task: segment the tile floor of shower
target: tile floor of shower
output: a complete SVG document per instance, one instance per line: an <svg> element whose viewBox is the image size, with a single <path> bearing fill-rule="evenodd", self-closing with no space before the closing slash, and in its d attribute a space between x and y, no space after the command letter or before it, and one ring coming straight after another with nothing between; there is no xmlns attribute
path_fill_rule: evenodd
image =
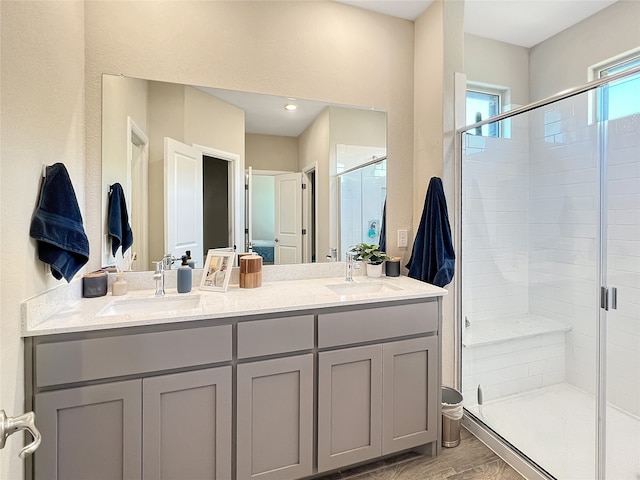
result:
<svg viewBox="0 0 640 480"><path fill-rule="evenodd" d="M566 382L553 385L492 400L480 405L470 405L467 409L552 475L560 480L585 480L595 478L595 398ZM613 480L640 480L640 419L609 405L607 412L606 478Z"/></svg>

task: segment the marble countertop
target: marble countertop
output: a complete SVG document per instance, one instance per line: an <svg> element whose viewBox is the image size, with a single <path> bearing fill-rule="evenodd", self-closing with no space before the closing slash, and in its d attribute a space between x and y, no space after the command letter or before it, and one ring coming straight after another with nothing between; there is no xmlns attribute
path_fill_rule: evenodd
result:
<svg viewBox="0 0 640 480"><path fill-rule="evenodd" d="M22 309L22 336L26 337L64 333L93 331L116 328L184 322L208 319L226 318L258 314L265 314L341 306L358 305L442 296L448 294L445 289L406 277L390 277L370 278L363 276L355 277L355 283L378 283L382 285L380 291L371 293L340 295L331 290L327 285L345 284L344 276L317 278L269 281L263 283L261 287L252 289L242 289L235 285L230 285L227 293L200 290L196 285L189 294L178 294L174 288L167 288L165 297L154 297L154 290L147 289L133 290L124 296L113 296L109 293L103 297L74 299L70 293L63 299L48 292L24 302ZM179 298L198 302L194 308L168 309L158 309L154 312L105 315L99 313L112 302L120 303L144 298L149 302L165 301L169 305ZM59 302L56 309L51 307L53 301Z"/></svg>

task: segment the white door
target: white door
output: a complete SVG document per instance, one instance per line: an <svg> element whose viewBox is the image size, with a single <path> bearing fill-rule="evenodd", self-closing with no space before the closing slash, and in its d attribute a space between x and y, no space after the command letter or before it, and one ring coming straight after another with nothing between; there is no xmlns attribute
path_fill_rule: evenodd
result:
<svg viewBox="0 0 640 480"><path fill-rule="evenodd" d="M288 173L275 176L275 235L274 264L293 264L302 262L302 173Z"/></svg>
<svg viewBox="0 0 640 480"><path fill-rule="evenodd" d="M164 143L165 181L165 252L179 258L189 249L197 267L203 267L203 193L202 154L200 150L165 136Z"/></svg>
<svg viewBox="0 0 640 480"><path fill-rule="evenodd" d="M246 199L245 203L246 207L246 218L245 222L246 230L246 237L245 251L250 253L251 249L253 240L252 217L252 207L253 172L252 167L249 167L247 171L246 180Z"/></svg>

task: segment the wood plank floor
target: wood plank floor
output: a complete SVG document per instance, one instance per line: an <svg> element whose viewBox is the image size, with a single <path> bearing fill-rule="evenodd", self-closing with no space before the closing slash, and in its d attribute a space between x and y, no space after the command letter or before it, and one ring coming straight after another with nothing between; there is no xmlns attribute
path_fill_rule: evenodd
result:
<svg viewBox="0 0 640 480"><path fill-rule="evenodd" d="M318 480L490 480L524 480L519 474L464 428L461 428L461 444L454 448L443 448L441 453L438 457L422 456L415 454L407 454L370 465L331 474Z"/></svg>

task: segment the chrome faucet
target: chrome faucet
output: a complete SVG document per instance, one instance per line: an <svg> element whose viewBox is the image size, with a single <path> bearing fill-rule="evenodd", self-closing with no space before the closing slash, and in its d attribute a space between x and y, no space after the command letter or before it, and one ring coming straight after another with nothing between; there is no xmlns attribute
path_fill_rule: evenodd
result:
<svg viewBox="0 0 640 480"><path fill-rule="evenodd" d="M171 269L172 264L177 260L175 256L174 258L170 253L166 253L161 261L156 261L156 269L153 277L156 282L156 289L155 296L162 296L165 294L164 283L164 274L165 270Z"/></svg>
<svg viewBox="0 0 640 480"><path fill-rule="evenodd" d="M348 251L346 254L346 279L345 277L346 282L353 282L353 274L352 276L353 269L358 269L360 268L356 261L356 255Z"/></svg>
<svg viewBox="0 0 640 480"><path fill-rule="evenodd" d="M164 272L165 268L164 267L165 263L164 259L156 262L156 269L154 273L153 277L156 282L156 289L155 296L165 296L164 283Z"/></svg>
<svg viewBox="0 0 640 480"><path fill-rule="evenodd" d="M163 268L166 270L171 269L172 264L178 259L169 253L166 253L163 258Z"/></svg>

